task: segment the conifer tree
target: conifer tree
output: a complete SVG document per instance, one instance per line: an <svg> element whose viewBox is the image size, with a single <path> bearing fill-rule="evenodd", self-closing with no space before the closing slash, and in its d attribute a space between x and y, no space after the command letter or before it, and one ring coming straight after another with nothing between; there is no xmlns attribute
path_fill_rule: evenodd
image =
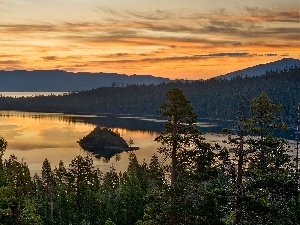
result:
<svg viewBox="0 0 300 225"><path fill-rule="evenodd" d="M250 109L250 117L248 121L249 131L253 135L248 142L251 154L247 168L245 204L246 204L246 219L255 218L254 223L269 224L278 223L282 224L289 223L293 223L291 214L283 211L294 208L292 201L292 191L295 185L291 175L291 158L288 153L289 149L288 142L284 139L274 137L274 132L278 130L285 130L286 126L279 118L278 113L282 107L272 102L264 92L252 99Z"/></svg>
<svg viewBox="0 0 300 225"><path fill-rule="evenodd" d="M160 114L168 119L164 125L164 130L159 136L155 138L155 141L161 142L164 146L159 149L160 152L164 154L171 159L171 185L174 186L176 185L178 176L177 166L178 162L178 153L188 147L194 138L195 134L200 134L196 127L195 122L196 124L197 115L194 113L189 101L187 100L182 91L177 88L172 88L166 93L167 101L161 105Z"/></svg>
<svg viewBox="0 0 300 225"><path fill-rule="evenodd" d="M179 213L179 207L176 207L177 203L176 191L177 187L178 179L178 154L183 151L189 148L196 136L200 136L201 133L198 130L195 123L196 123L197 115L193 111L192 107L180 89L176 88L172 88L167 92L166 97L167 98L166 102L161 105L160 112L161 116L168 118L164 125L164 130L159 136L155 138L155 141L161 142L164 146L158 149L162 153L167 157L171 159L171 168L170 172L171 176L171 199L170 224L177 224L177 217Z"/></svg>

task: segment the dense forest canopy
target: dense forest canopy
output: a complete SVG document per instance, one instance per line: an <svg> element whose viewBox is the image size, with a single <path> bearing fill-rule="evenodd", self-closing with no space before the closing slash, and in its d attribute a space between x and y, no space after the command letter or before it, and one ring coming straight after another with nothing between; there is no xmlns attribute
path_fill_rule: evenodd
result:
<svg viewBox="0 0 300 225"><path fill-rule="evenodd" d="M61 112L106 114L125 114L150 115L159 116L159 106L165 99L165 95L168 90L173 87L179 87L190 101L193 108L200 118L235 119L235 114L238 108L237 100L242 96L246 99L250 99L263 91L275 102L282 105L281 118L286 122L292 124L294 123L293 117L295 113L295 107L300 100L300 67L295 66L278 71L268 71L264 76L250 77L237 77L230 80L212 79L204 81L185 82L179 81L154 85L128 85L123 87L114 84L110 87L103 87L87 91L76 93L72 93L62 96L44 96L13 98L11 97L0 97L0 107L4 109L32 110ZM250 101L245 104L249 107Z"/></svg>

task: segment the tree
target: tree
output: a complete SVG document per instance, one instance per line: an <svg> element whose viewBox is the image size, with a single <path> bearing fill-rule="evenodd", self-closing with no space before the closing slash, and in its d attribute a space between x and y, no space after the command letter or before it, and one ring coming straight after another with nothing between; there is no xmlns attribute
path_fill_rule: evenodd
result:
<svg viewBox="0 0 300 225"><path fill-rule="evenodd" d="M187 100L182 91L177 88L172 88L167 92L166 97L167 98L166 102L161 105L160 112L161 116L168 118L164 125L164 130L159 136L155 138L155 141L161 142L163 146L159 148L159 152L164 154L167 157L171 159L171 171L170 169L171 177L171 212L170 219L171 224L176 224L176 217L180 211L176 207L176 190L178 179L178 155L180 151L184 151L189 148L194 139L202 134L198 130L195 123L196 123L197 115L194 113L189 101Z"/></svg>
<svg viewBox="0 0 300 225"><path fill-rule="evenodd" d="M249 150L251 154L249 158L246 174L245 187L246 185L245 204L246 212L245 219L256 218L255 223L271 224L275 223L284 224L288 224L296 222L293 218L293 213L287 213L287 211L293 211L295 207L294 201L295 183L292 178L291 157L288 153L289 149L287 141L281 138L274 138L273 133L277 130L286 130L286 125L280 121L278 114L282 107L272 102L264 92L252 99L250 109L250 116L248 120L249 131L253 136L248 140Z"/></svg>
<svg viewBox="0 0 300 225"><path fill-rule="evenodd" d="M265 92L263 92L256 97L252 99L250 109L249 127L251 132L255 135L259 135L259 139L257 143L259 148L257 152L259 153L258 158L259 156L259 164L262 168L266 168L266 160L265 145L266 137L273 134L277 130L286 130L286 125L280 121L280 119L277 114L280 109L281 111L282 106L274 103L270 100Z"/></svg>
<svg viewBox="0 0 300 225"><path fill-rule="evenodd" d="M131 146L135 143L134 142L130 137L129 143L129 147L133 147Z"/></svg>
<svg viewBox="0 0 300 225"><path fill-rule="evenodd" d="M69 166L69 173L68 180L70 188L70 191L72 195L72 199L74 206L74 210L73 214L74 218L73 224L80 224L85 222L88 223L88 222L93 224L93 220L97 217L93 214L96 213L95 203L96 199L95 195L96 191L99 186L98 171L94 170L93 161L91 156L84 157L78 156L72 160Z"/></svg>
<svg viewBox="0 0 300 225"><path fill-rule="evenodd" d="M1 204L5 205L10 212L10 218L11 224L15 224L15 225L19 224L20 216L26 208L25 202L31 198L33 191L31 179L30 172L26 163L22 161L20 163L15 155L11 155L8 160L5 160L3 168L4 174L4 184L5 186L3 190L3 199L2 197L3 203Z"/></svg>
<svg viewBox="0 0 300 225"><path fill-rule="evenodd" d="M55 221L59 224L70 224L71 222L73 206L72 203L72 191L70 183L68 181L70 174L65 167L63 162L61 161L60 160L58 167L56 167L53 171L53 177L55 185L56 198L55 211Z"/></svg>
<svg viewBox="0 0 300 225"><path fill-rule="evenodd" d="M228 134L228 141L224 142L231 145L231 147L227 153L232 153L231 157L228 154L228 158L232 158L232 162L230 162L231 166L230 168L231 172L232 182L235 187L235 216L234 223L237 225L243 225L242 215L243 217L243 195L244 189L243 184L245 169L246 158L249 153L245 148L247 141L245 137L247 130L247 119L245 113L245 100L242 96L239 112L237 129L235 131L227 129L223 129L223 134Z"/></svg>
<svg viewBox="0 0 300 225"><path fill-rule="evenodd" d="M1 137L0 138L0 156L2 160L2 157L7 147L7 143L5 139Z"/></svg>
<svg viewBox="0 0 300 225"><path fill-rule="evenodd" d="M7 147L7 143L4 138L0 137L0 188L3 184L4 180L3 181L4 177L2 176L4 176L3 171L3 162L2 158Z"/></svg>
<svg viewBox="0 0 300 225"><path fill-rule="evenodd" d="M53 172L52 173L50 162L49 163L48 159L45 159L42 166L42 181L43 187L45 191L45 196L44 203L46 203L46 209L45 211L47 212L45 216L46 217L45 220L46 221L50 224L53 224L54 222L53 212L54 210L54 187L55 189L54 185Z"/></svg>
<svg viewBox="0 0 300 225"><path fill-rule="evenodd" d="M296 193L296 211L295 215L299 215L300 211L299 200L300 202L300 198L299 175L299 141L300 123L300 104L299 102L297 106L296 117L296 130L295 134L296 140L296 156L294 160L295 160L295 172L296 188L297 192ZM295 219L297 219L297 216L295 216Z"/></svg>
<svg viewBox="0 0 300 225"><path fill-rule="evenodd" d="M277 130L284 130L287 126L280 121L278 114L281 106L272 102L265 93L261 93L251 101L249 116L244 113L244 104L241 105L240 110L238 126L235 132L229 130L227 143L231 145L230 149L223 150L223 158L227 160L227 168L231 176L235 198L234 203L235 207L234 212L234 224L293 224L296 220L291 212L295 211L296 207L295 202L295 186L292 175L293 171L290 156L288 153L289 149L287 141L281 138L274 138L273 133ZM231 220L233 224L233 218Z"/></svg>
<svg viewBox="0 0 300 225"><path fill-rule="evenodd" d="M175 186L177 181L177 166L178 160L177 156L179 151L184 149L189 146L195 135L201 134L196 127L195 122L196 124L197 115L194 113L189 101L187 100L182 91L177 88L172 88L166 93L167 101L161 105L160 114L164 117L168 118L164 125L164 131L159 136L155 138L155 141L161 142L164 145L158 150L162 153L171 158L171 186Z"/></svg>

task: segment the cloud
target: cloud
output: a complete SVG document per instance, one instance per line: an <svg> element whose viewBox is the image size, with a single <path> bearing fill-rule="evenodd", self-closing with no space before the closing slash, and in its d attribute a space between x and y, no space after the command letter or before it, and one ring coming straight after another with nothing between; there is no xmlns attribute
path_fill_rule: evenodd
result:
<svg viewBox="0 0 300 225"><path fill-rule="evenodd" d="M247 52L227 52L225 53L214 53L206 55L209 57L240 57L249 56L249 53Z"/></svg>
<svg viewBox="0 0 300 225"><path fill-rule="evenodd" d="M187 71L192 70L189 66L193 64L197 69L202 60L207 65L220 59L228 66L228 61L232 62L236 59L248 63L247 59L273 57L279 56L290 51L295 52L299 47L299 25L295 22L299 16L299 11L282 8L278 10L255 7L247 7L235 13L222 8L214 11L204 13L196 10L146 10L141 11L133 10L117 10L108 8L96 7L94 9L99 15L88 17L79 17L75 20L69 21L61 19L49 23L26 21L19 24L5 23L0 21L0 60L1 68L14 67L23 67L40 68L49 67L62 68L74 71L104 69L112 71L116 68L131 69L138 73L156 65L155 71L166 69L172 70L180 67L183 71L185 65ZM9 55L18 47L17 55ZM290 57L295 57L295 53L290 53ZM161 63L162 67L155 63Z"/></svg>
<svg viewBox="0 0 300 225"><path fill-rule="evenodd" d="M0 30L4 31L2 32L13 33L27 33L44 32L50 32L59 31L56 26L52 25L42 24L0 24Z"/></svg>
<svg viewBox="0 0 300 225"><path fill-rule="evenodd" d="M284 11L280 10L276 11L273 11L269 9L256 7L245 7L246 13L247 11L250 15L249 19L263 21L276 22L280 22L299 23L300 13L300 11L295 9L291 9Z"/></svg>
<svg viewBox="0 0 300 225"><path fill-rule="evenodd" d="M265 54L265 56L277 56L277 54L271 53L267 53L269 54Z"/></svg>
<svg viewBox="0 0 300 225"><path fill-rule="evenodd" d="M1 65L8 66L16 66L21 65L22 62L18 60L0 60L0 65L3 66Z"/></svg>
<svg viewBox="0 0 300 225"><path fill-rule="evenodd" d="M40 57L46 61L54 61L58 60L58 57L54 56L46 56L44 57Z"/></svg>
<svg viewBox="0 0 300 225"><path fill-rule="evenodd" d="M21 55L13 54L0 54L0 58L6 58L17 57Z"/></svg>
<svg viewBox="0 0 300 225"><path fill-rule="evenodd" d="M78 40L96 42L105 42L129 44L128 38L154 40L158 38L163 39L170 39L170 37L177 41L188 43L208 39L204 42L218 42L231 45L233 42L240 43L247 38L266 38L266 36L283 40L291 40L297 38L296 34L299 34L299 28L298 24L299 18L299 11L292 10L280 11L274 11L258 7L254 8L246 7L244 14L230 14L226 10L221 9L211 14L197 13L166 10L156 10L148 12L128 11L117 11L110 8L96 8L109 16L111 16L99 22L87 22L69 23L69 22L53 24L48 23L42 24L0 24L0 31L6 33L21 33L31 35L45 33L50 35L56 39L62 39L66 38L72 41ZM130 44L142 45L150 43L148 42L144 43L140 41L134 42ZM232 41L227 41L230 36ZM206 35L209 38L201 38ZM282 23L274 23L279 21ZM297 21L297 24L293 23Z"/></svg>
<svg viewBox="0 0 300 225"><path fill-rule="evenodd" d="M253 57L253 54L251 54L247 52L225 52L223 53L216 53L206 54L194 55L190 56L190 55L181 56L161 57L148 57L132 59L125 59L109 60L105 60L95 61L98 63L102 63L100 64L107 63L115 63L119 64L130 63L136 63L140 62L155 63L171 61L191 61L206 60L212 58L237 57L235 58L244 57Z"/></svg>

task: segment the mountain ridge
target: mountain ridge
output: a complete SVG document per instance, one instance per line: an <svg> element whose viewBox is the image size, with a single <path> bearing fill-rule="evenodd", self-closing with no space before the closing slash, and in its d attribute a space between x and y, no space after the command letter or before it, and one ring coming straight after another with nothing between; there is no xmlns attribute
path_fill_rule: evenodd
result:
<svg viewBox="0 0 300 225"><path fill-rule="evenodd" d="M62 70L31 70L33 71L23 70L6 71L0 70L0 91L3 92L15 91L20 92L29 91L46 92L57 91L57 92L90 90L98 87L119 86L125 86L129 84L137 84L141 85L143 84L147 85L154 84L154 85L165 82L169 82L170 78L155 77L151 75L135 75L137 74L130 75L114 73L106 73L100 72L98 73L82 72L75 73Z"/></svg>
<svg viewBox="0 0 300 225"><path fill-rule="evenodd" d="M231 79L238 76L244 76L242 77L248 76L246 77L260 76L264 74L268 71L274 70L273 71L277 70L281 70L294 66L300 66L300 61L299 59L289 58L282 58L282 59L271 62L266 63L264 64L260 64L249 67L239 70L215 77L215 78L220 79Z"/></svg>
<svg viewBox="0 0 300 225"><path fill-rule="evenodd" d="M57 69L55 70L20 70L8 71L0 70L0 92L61 92L84 91L102 87L121 86L121 87L133 84L140 85L148 85L152 84L156 85L162 83L168 83L172 81L170 78L157 77L150 75L135 75L137 74L130 75L114 73L110 73L100 72L96 73L90 72L79 72L75 73ZM264 64L260 64L256 65L222 75L211 78L214 79L222 79L229 80L238 76L246 77L260 76L264 74L268 71L282 70L294 66L300 66L300 59L284 58L282 59Z"/></svg>

